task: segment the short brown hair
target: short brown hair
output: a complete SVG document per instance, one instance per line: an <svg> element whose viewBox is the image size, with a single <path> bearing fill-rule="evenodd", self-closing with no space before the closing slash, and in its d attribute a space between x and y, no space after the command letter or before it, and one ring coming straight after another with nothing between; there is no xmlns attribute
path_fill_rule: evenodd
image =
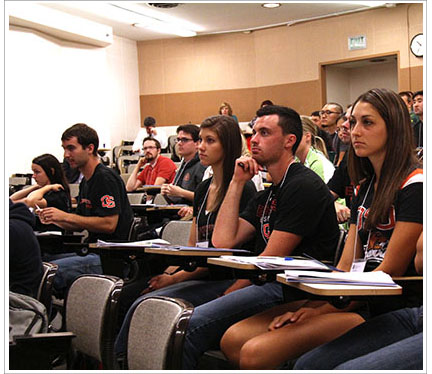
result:
<svg viewBox="0 0 432 374"><path fill-rule="evenodd" d="M78 123L65 130L61 138L62 142L63 141L71 139L72 137L76 137L79 144L84 148L88 147L91 143L94 145L93 155L96 156L99 154L97 152L99 144L98 133L92 128L83 123Z"/></svg>

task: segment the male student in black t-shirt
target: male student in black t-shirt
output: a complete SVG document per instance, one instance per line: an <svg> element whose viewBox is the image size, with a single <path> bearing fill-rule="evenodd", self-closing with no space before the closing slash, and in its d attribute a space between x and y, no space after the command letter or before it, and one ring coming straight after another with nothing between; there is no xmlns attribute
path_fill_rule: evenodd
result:
<svg viewBox="0 0 432 374"><path fill-rule="evenodd" d="M251 140L252 157L242 157L237 160L233 177L217 218L213 235L213 243L216 247L235 248L255 237L256 253L262 256L287 256L301 254L305 252L320 259L332 259L339 232L332 197L326 185L313 171L294 161L295 152L302 137L302 127L300 117L294 110L279 106L266 106L257 112L258 118L253 128L254 134ZM217 346L223 333L233 324L254 314L284 302L282 286L276 282L270 282L261 286L253 285L247 279L239 279L218 298L196 307L189 323L184 349L183 362L183 369L194 369L201 354L207 350ZM259 172L260 166L265 166L273 181L272 187L258 193L243 213L239 216L239 204L241 195L246 182Z"/></svg>
<svg viewBox="0 0 432 374"><path fill-rule="evenodd" d="M65 212L52 207L43 209L40 214L41 222L47 224L55 224L66 230L79 231L86 229L89 233L88 242L94 242L98 239L107 240L126 240L133 218L133 213L129 203L123 181L113 170L106 167L100 161L97 152L99 141L95 130L84 124L76 124L65 131L62 136L62 146L64 150L64 156L72 167L78 168L84 177L80 185L76 214ZM60 266L53 283L58 295L61 297L78 275L92 273L101 275L102 271L99 255L91 253L86 256L73 256L51 261Z"/></svg>

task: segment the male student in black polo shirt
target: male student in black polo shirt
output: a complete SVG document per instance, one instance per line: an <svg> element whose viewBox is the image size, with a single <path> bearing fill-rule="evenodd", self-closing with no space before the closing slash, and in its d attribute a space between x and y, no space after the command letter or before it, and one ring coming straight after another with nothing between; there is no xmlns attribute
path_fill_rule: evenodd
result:
<svg viewBox="0 0 432 374"><path fill-rule="evenodd" d="M98 136L95 130L84 124L79 123L71 127L64 132L61 139L65 158L73 168L78 168L84 177L80 185L76 214L65 212L52 207L43 209L40 214L41 222L47 224L54 224L67 230L78 231L86 229L89 233L88 242L94 242L98 239L105 240L126 240L133 218L133 213L129 203L123 181L113 170L106 167L100 162L97 152L99 141ZM92 273L101 275L102 269L99 255L91 253L86 256L73 256L51 261L59 266L54 282L54 287L57 294L61 297L78 275Z"/></svg>
<svg viewBox="0 0 432 374"><path fill-rule="evenodd" d="M176 141L178 145L178 154L182 157L182 161L172 184L162 184L161 193L166 196L169 203L193 205L192 204L194 197L194 192L197 186L202 180L205 168L201 163L198 155L199 137L199 127L192 124L185 124L187 125L182 125L177 128L177 137Z"/></svg>

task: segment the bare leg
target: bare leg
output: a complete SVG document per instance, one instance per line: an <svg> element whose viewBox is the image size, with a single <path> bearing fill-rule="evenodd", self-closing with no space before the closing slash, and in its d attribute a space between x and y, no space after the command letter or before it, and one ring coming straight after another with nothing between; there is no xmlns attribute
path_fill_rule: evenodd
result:
<svg viewBox="0 0 432 374"><path fill-rule="evenodd" d="M243 345L249 340L268 331L268 327L271 321L277 316L289 311L295 311L301 307L306 301L302 300L276 306L272 308L245 319L233 325L226 331L221 340L221 348L225 355L226 355L230 362L237 366L239 365L240 351Z"/></svg>
<svg viewBox="0 0 432 374"><path fill-rule="evenodd" d="M242 347L240 353L240 368L252 370L263 369L274 369L284 362L290 359L295 358L308 351L320 345L335 339L356 326L364 322L364 319L359 315L355 313L344 313L331 313L315 316L302 321L286 325L281 328L271 331L265 332L248 340Z"/></svg>

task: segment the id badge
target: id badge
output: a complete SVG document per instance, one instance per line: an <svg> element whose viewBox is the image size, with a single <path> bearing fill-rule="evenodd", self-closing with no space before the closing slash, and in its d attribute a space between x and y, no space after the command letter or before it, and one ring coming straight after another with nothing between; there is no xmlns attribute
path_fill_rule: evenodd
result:
<svg viewBox="0 0 432 374"><path fill-rule="evenodd" d="M353 263L350 271L353 272L364 272L364 271L366 264L366 260L364 259L357 259L359 260L355 260Z"/></svg>
<svg viewBox="0 0 432 374"><path fill-rule="evenodd" d="M209 246L209 242L207 241L201 241L203 242L198 242L196 243L196 247L204 248L208 248Z"/></svg>

